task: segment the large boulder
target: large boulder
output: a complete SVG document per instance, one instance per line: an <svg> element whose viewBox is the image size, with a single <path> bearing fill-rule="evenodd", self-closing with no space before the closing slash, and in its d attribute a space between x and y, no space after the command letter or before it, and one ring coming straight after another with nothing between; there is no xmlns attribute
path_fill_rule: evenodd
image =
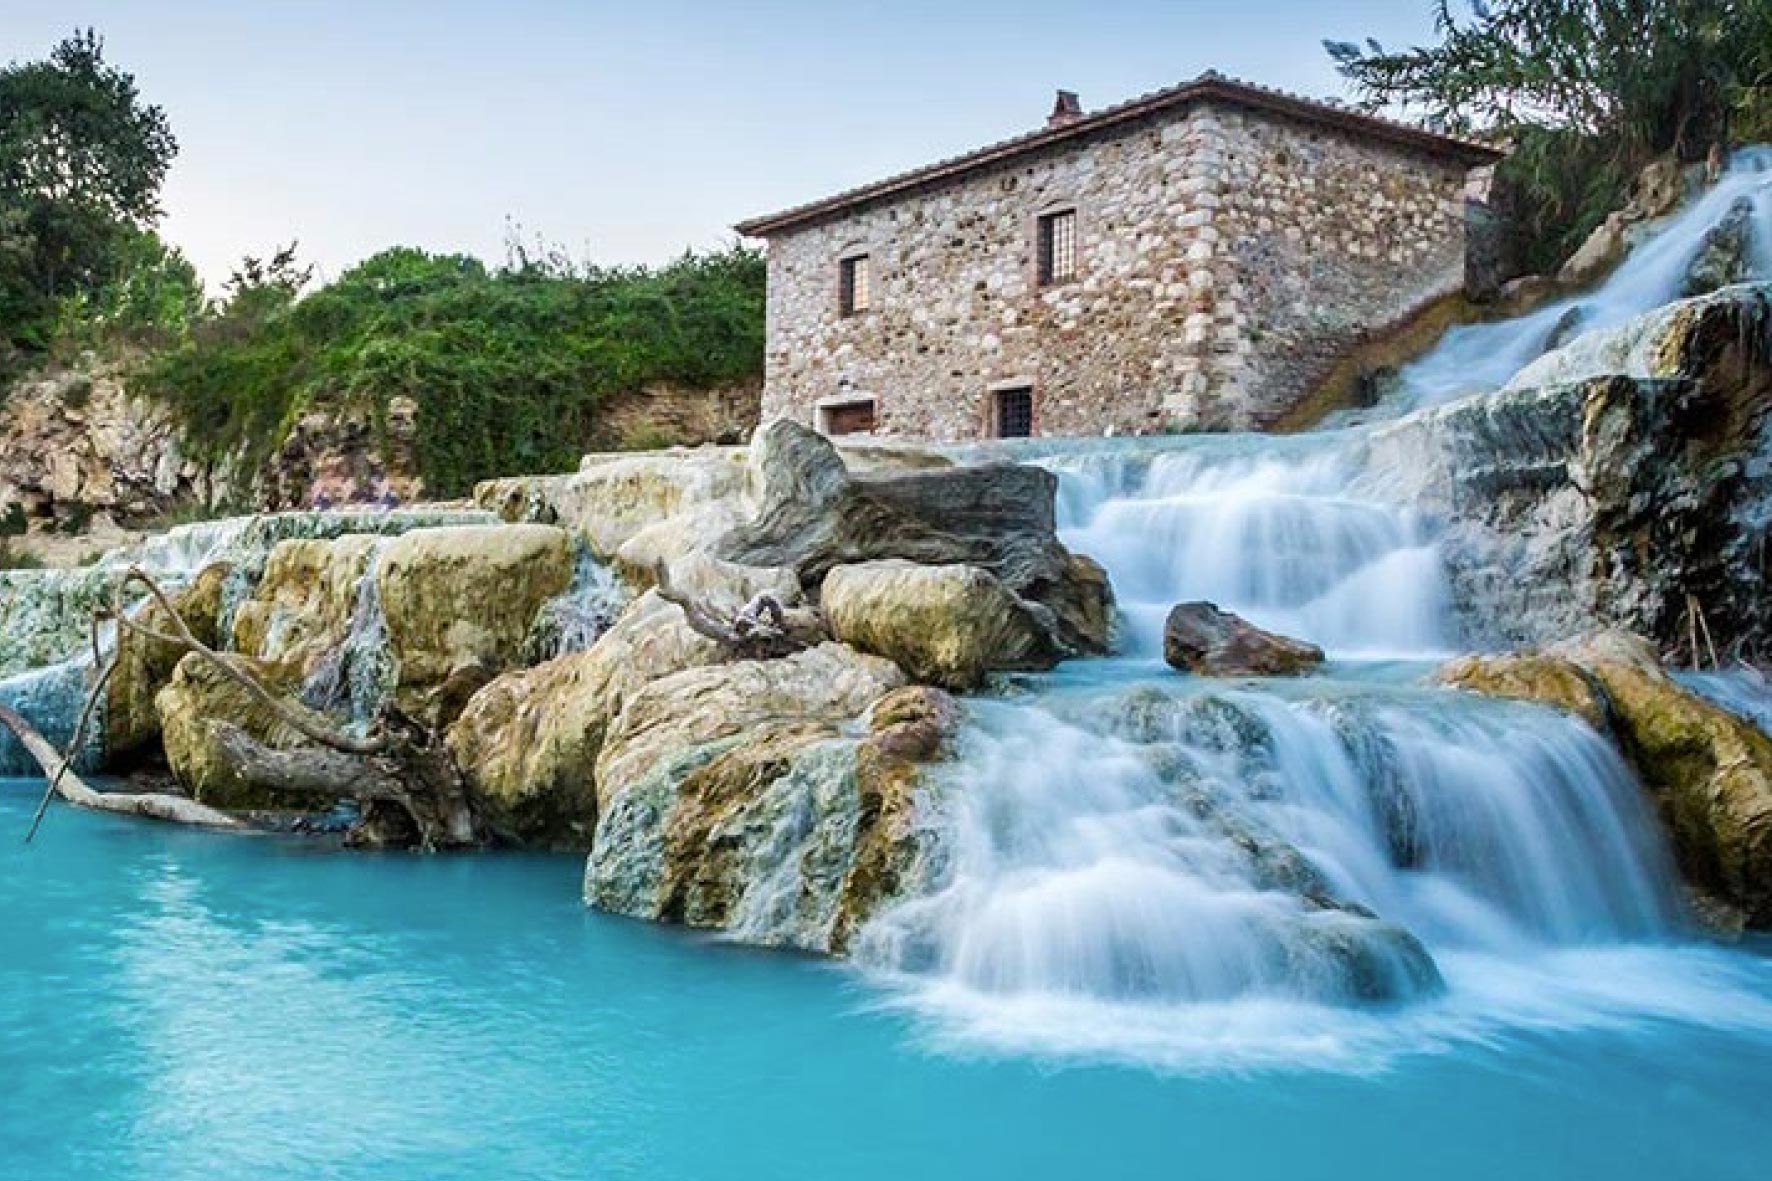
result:
<svg viewBox="0 0 1772 1181"><path fill-rule="evenodd" d="M890 559L832 568L823 581L820 603L833 637L851 646L895 661L915 679L958 690L977 688L989 671L1050 668L1060 657L1049 630L1028 606L987 570L969 565L926 565Z"/></svg>
<svg viewBox="0 0 1772 1181"><path fill-rule="evenodd" d="M396 702L413 713L427 714L426 698L461 670L478 669L493 673L521 664L530 630L542 605L568 587L574 564L571 540L566 530L546 525L521 524L496 526L466 526L412 531L386 544L377 567L377 584L392 654L398 663Z"/></svg>
<svg viewBox="0 0 1772 1181"><path fill-rule="evenodd" d="M1077 624L1093 612L1078 609L1078 599L1092 596L1100 602L1093 614L1106 618L1106 587L1072 565L1071 556L1056 536L1056 477L1044 469L1016 464L852 473L827 438L785 418L758 430L749 454L760 508L754 518L730 530L711 548L716 555L745 565L793 567L807 588L817 587L834 567L890 558L931 565L965 565L983 568L1034 609L1062 651L1075 654L1105 651L1107 635L1087 634Z"/></svg>
<svg viewBox="0 0 1772 1181"><path fill-rule="evenodd" d="M718 645L690 629L679 610L650 591L634 602L593 646L527 669L504 673L475 694L447 733L447 744L469 786L490 813L495 827L523 843L588 849L595 829L597 806L595 768L605 735L632 693L653 680L720 659Z"/></svg>
<svg viewBox="0 0 1772 1181"><path fill-rule="evenodd" d="M1164 657L1173 668L1205 676L1291 676L1311 671L1325 660L1323 650L1316 645L1267 631L1209 602L1197 601L1177 604L1167 616L1164 629Z"/></svg>
<svg viewBox="0 0 1772 1181"><path fill-rule="evenodd" d="M1441 669L1440 683L1492 695L1543 702L1571 710L1608 729L1656 801L1686 881L1737 909L1755 927L1772 929L1772 741L1756 727L1681 687L1660 668L1652 648L1639 637L1613 632L1522 654L1464 658Z"/></svg>
<svg viewBox="0 0 1772 1181"><path fill-rule="evenodd" d="M1415 505L1438 521L1438 549L1449 577L1461 635L1478 645L1535 644L1615 626L1645 634L1667 649L1684 643L1689 599L1698 600L1721 643L1755 651L1772 644L1772 605L1761 560L1772 481L1772 285L1735 286L1712 295L1668 306L1614 330L1593 332L1526 368L1505 391L1410 416L1369 435L1361 495Z"/></svg>
<svg viewBox="0 0 1772 1181"><path fill-rule="evenodd" d="M913 838L907 826L906 754L874 749L848 725L903 682L903 674L888 661L829 642L782 660L735 662L686 670L653 682L634 694L605 738L596 769L600 817L584 884L588 902L619 913L729 930L743 940L836 951L861 917L893 888Z"/></svg>
<svg viewBox="0 0 1772 1181"><path fill-rule="evenodd" d="M125 759L154 747L160 737L162 723L154 699L169 682L186 650L179 646L119 628L114 659L115 666L106 687L104 717L106 758ZM206 566L188 585L168 592L167 600L196 639L213 648L220 643L223 592L232 567L222 562ZM134 618L142 627L165 634L171 631L170 621L157 603L148 603Z"/></svg>

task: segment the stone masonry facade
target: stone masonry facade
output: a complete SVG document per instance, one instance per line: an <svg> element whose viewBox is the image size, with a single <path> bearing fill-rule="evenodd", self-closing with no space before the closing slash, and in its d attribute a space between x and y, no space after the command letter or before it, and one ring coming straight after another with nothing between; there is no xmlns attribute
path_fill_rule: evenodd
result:
<svg viewBox="0 0 1772 1181"><path fill-rule="evenodd" d="M1494 158L1488 149L1208 76L1190 98L1117 119L1086 116L1052 130L931 169L940 175L868 196L868 190L738 227L768 240L767 355L763 419L787 416L830 430L844 407L866 406L862 425L882 434L958 441L998 434L998 396L1005 390L1031 390L1034 435L1065 435L1261 428L1309 396L1341 351L1464 285L1466 174ZM1039 218L1074 210L1075 277L1041 286L1036 262ZM840 262L859 255L869 259L869 307L846 316L839 303Z"/></svg>

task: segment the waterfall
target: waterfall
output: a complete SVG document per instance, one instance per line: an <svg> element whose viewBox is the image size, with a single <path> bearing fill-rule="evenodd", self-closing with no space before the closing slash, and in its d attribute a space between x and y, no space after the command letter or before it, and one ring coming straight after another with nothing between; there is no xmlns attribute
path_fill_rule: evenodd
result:
<svg viewBox="0 0 1772 1181"><path fill-rule="evenodd" d="M1711 234L1732 217L1745 218L1749 279L1772 279L1772 146L1737 151L1720 181L1631 251L1615 271L1595 290L1554 301L1526 315L1502 321L1451 328L1436 347L1401 370L1397 387L1376 415L1392 415L1500 388L1537 357L1577 336L1612 327L1682 297L1684 282Z"/></svg>
<svg viewBox="0 0 1772 1181"><path fill-rule="evenodd" d="M1639 784L1613 747L1579 719L1545 707L1495 701L1421 684L1434 659L1462 649L1436 518L1411 499L1413 458L1358 425L1293 437L1228 435L1126 440L1051 440L955 450L961 461L1009 454L1055 471L1062 539L1106 566L1123 616L1116 657L1019 680L1019 693L971 701L955 759L931 772L921 816L934 838L899 899L858 933L854 956L903 1003L961 1042L1113 1055L1179 1064L1366 1059L1373 1046L1417 1048L1440 1037L1488 1037L1499 1027L1660 1016L1772 1027L1772 1014L1735 966L1694 945L1666 843ZM1722 183L1639 247L1599 291L1511 322L1458 330L1406 375L1405 409L1504 386L1558 336L1591 335L1675 297L1704 241L1725 217L1746 208L1760 267L1772 232L1772 154L1747 154ZM1226 682L1173 673L1160 662L1164 614L1184 599L1208 599L1263 626L1323 645L1331 660L1319 676ZM1694 687L1755 720L1772 716L1772 694L1738 677L1710 677Z"/></svg>
<svg viewBox="0 0 1772 1181"><path fill-rule="evenodd" d="M971 700L954 759L932 771L919 816L932 835L900 898L857 933L854 959L946 1047L1106 1057L1182 1070L1308 1064L1373 1069L1402 1054L1525 1028L1661 1017L1707 1024L1772 1028L1772 1014L1740 964L1692 944L1676 874L1648 800L1614 748L1579 719L1545 707L1496 701L1420 684L1437 653L1458 647L1431 519L1382 495L1363 430L1285 438L1231 437L1034 443L1016 452L1057 472L1063 538L1106 565L1126 617L1120 654L1020 680L1025 692ZM1159 661L1162 614L1176 600L1203 597L1329 649L1324 674L1296 679L1226 681L1175 674Z"/></svg>
<svg viewBox="0 0 1772 1181"><path fill-rule="evenodd" d="M589 648L615 621L628 602L628 592L613 569L594 554L589 545L581 540L576 547L573 578L566 590L543 604L532 627L527 647L530 660L537 663Z"/></svg>
<svg viewBox="0 0 1772 1181"><path fill-rule="evenodd" d="M300 692L305 703L321 711L344 714L351 726L362 732L378 714L392 692L399 674L387 636L386 620L379 588L379 570L385 544L378 543L371 551L356 585L352 614L345 637L314 666Z"/></svg>
<svg viewBox="0 0 1772 1181"><path fill-rule="evenodd" d="M1358 435L1328 433L1287 439L1256 436L1204 436L1053 451L1036 459L1059 474L1062 536L1071 548L1095 557L1109 568L1125 621L1129 653L1148 656L1160 653L1163 618L1176 601L1204 598L1281 633L1311 637L1336 657L1420 657L1442 654L1454 648L1449 593L1433 539L1432 522L1406 505L1388 503L1360 490L1363 459Z"/></svg>

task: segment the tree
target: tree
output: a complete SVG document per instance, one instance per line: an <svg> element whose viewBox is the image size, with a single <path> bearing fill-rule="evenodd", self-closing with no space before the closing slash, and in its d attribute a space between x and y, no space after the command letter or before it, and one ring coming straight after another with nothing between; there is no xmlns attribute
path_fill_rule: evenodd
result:
<svg viewBox="0 0 1772 1181"><path fill-rule="evenodd" d="M1765 0L1470 0L1468 17L1460 19L1449 0L1435 0L1438 44L1392 51L1376 42L1324 42L1327 50L1370 108L1396 106L1448 131L1510 139L1518 146L1498 177L1519 192L1521 217L1537 224L1541 245L1551 254L1578 240L1619 200L1635 171L1663 152L1694 160L1722 142L1758 107L1753 97L1772 80L1772 4Z"/></svg>
<svg viewBox="0 0 1772 1181"><path fill-rule="evenodd" d="M19 344L38 347L58 299L93 291L115 273L116 253L159 220L159 193L177 146L163 110L142 101L133 76L105 62L103 40L88 28L60 42L45 61L12 64L0 70L0 310L8 317L0 331Z"/></svg>

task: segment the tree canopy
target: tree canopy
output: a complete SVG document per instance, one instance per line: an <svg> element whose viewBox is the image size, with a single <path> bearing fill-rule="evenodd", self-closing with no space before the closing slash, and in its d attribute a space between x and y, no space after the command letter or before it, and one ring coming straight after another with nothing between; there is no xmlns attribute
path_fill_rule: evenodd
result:
<svg viewBox="0 0 1772 1181"><path fill-rule="evenodd" d="M1688 160L1702 157L1712 146L1772 134L1772 0L1473 0L1456 12L1451 0L1434 0L1437 44L1392 50L1376 42L1325 42L1326 48L1369 107L1394 106L1449 131L1511 139L1518 148L1500 175L1517 192L1519 216L1546 256L1530 260L1542 264L1580 239L1619 198L1634 172L1657 155L1670 152Z"/></svg>
<svg viewBox="0 0 1772 1181"><path fill-rule="evenodd" d="M52 325L58 300L92 295L117 276L120 267L141 255L143 237L160 217L159 193L178 146L162 108L143 102L133 76L105 61L103 39L90 30L75 33L54 47L47 59L0 67L0 334L15 347L42 348Z"/></svg>

